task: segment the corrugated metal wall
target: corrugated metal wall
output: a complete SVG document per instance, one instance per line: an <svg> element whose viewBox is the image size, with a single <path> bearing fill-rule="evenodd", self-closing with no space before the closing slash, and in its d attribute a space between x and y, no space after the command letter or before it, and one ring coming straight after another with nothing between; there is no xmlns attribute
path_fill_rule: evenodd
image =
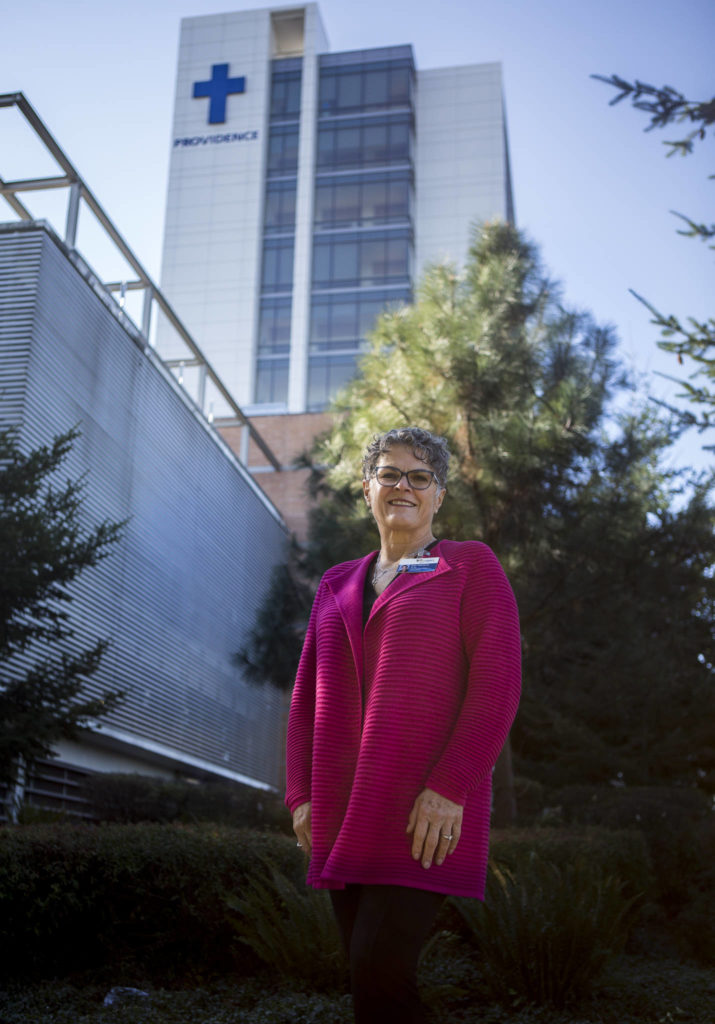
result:
<svg viewBox="0 0 715 1024"><path fill-rule="evenodd" d="M88 646L97 637L109 637L112 644L90 688L118 687L127 691L125 703L105 721L109 728L136 738L138 746L168 749L187 764L210 765L217 771L276 786L280 778L282 698L273 688L248 686L230 660L252 626L273 565L283 557L287 533L277 513L211 428L198 415L169 373L142 351L141 336L125 328L106 300L72 264L60 243L41 225L0 228L0 426L18 426L23 447L30 448L77 424L82 432L62 472L63 478L88 474L84 515L88 523L129 518L124 537L111 556L76 582L71 614L79 645Z"/></svg>

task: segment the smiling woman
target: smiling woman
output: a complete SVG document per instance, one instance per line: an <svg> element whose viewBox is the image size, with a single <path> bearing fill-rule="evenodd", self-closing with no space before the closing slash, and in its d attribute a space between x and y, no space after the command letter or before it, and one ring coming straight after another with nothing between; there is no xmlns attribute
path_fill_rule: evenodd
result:
<svg viewBox="0 0 715 1024"><path fill-rule="evenodd" d="M374 444L365 456L363 488L365 498L378 526L381 540L381 549L373 574L373 585L377 595L381 594L397 573L400 559L425 553L429 545L435 543L432 527L432 520L442 504L446 488L435 472L425 466L430 453L421 445L413 449L403 443L395 443L391 446L381 451L382 444ZM444 446L443 460L445 473L448 457L446 443L439 439ZM433 444L436 453L438 446Z"/></svg>
<svg viewBox="0 0 715 1024"><path fill-rule="evenodd" d="M445 893L483 898L487 861L492 769L517 709L520 685L520 641L517 611L511 587L491 550L479 542L435 541L431 525L445 497L449 454L445 440L417 427L392 430L373 439L363 458L363 492L380 534L380 550L326 572L316 595L293 694L288 730L286 802L291 810L298 843L310 857L308 884L329 890L350 963L356 1022L424 1022L416 985L418 957Z"/></svg>

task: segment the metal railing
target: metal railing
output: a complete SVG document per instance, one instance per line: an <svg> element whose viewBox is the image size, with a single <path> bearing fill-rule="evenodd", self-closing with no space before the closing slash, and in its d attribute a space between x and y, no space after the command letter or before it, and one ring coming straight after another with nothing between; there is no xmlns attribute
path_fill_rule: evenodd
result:
<svg viewBox="0 0 715 1024"><path fill-rule="evenodd" d="M32 178L6 181L0 176L0 194L22 220L31 221L35 219L19 197L23 193L63 189L69 190L63 243L71 250L75 250L81 203L85 203L136 277L126 281L99 281L106 290L119 296L121 309L127 291L143 291L141 322L135 325L149 347L154 307L158 306L188 350L188 358L161 361L169 368L198 367L198 391L196 399L185 391L209 421L213 418L206 414L206 381L210 381L231 411L232 416L221 419L222 426L241 426L247 429L251 438L275 470L282 469L279 460L233 398L162 292L151 278L89 188L22 92L0 95L0 108L13 107L17 109L64 173L60 176Z"/></svg>

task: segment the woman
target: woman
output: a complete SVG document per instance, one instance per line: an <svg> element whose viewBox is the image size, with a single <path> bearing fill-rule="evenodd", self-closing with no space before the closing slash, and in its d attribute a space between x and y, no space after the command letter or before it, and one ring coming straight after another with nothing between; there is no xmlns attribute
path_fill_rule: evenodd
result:
<svg viewBox="0 0 715 1024"><path fill-rule="evenodd" d="M404 428L375 437L363 456L363 491L380 533L380 551L327 570L316 594L292 698L287 741L287 796L298 844L311 857L307 882L317 888L328 888L348 958L357 1024L423 1022L416 988L417 959L445 894L483 898L487 863L492 769L516 713L520 686L520 638L514 594L493 552L481 542L435 541L431 525L444 499L449 454L445 440L419 428Z"/></svg>

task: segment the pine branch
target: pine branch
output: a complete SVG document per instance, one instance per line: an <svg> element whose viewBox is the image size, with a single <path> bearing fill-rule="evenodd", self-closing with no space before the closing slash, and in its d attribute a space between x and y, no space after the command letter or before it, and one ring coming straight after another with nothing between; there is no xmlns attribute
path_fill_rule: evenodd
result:
<svg viewBox="0 0 715 1024"><path fill-rule="evenodd" d="M668 156L678 153L686 155L692 152L695 141L705 139L706 129L715 123L715 97L707 101L690 101L681 93L667 85L660 88L636 80L632 84L614 73L611 77L592 73L591 77L619 90L618 94L608 102L612 106L627 98L630 99L633 107L651 115L650 122L645 131L662 128L671 123L689 122L697 126L681 140L663 142L671 148Z"/></svg>

